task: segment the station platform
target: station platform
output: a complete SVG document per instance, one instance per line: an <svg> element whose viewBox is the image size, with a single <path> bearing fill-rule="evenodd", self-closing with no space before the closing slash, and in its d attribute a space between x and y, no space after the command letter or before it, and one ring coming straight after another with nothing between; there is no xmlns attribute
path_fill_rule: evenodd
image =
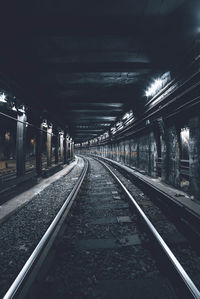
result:
<svg viewBox="0 0 200 299"><path fill-rule="evenodd" d="M11 215L15 213L29 203L34 197L40 193L51 184L56 181L60 179L62 177L66 175L77 165L78 159L76 156L75 161L74 160L71 164L64 166L64 168L55 174L50 177L44 179L40 179L40 180L37 185L34 186L22 193L14 197L1 205L0 206L0 224L8 219Z"/></svg>

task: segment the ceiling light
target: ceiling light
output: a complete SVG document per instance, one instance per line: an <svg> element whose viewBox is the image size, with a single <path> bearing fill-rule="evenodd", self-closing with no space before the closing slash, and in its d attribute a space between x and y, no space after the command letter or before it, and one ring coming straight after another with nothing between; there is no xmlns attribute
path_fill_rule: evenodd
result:
<svg viewBox="0 0 200 299"><path fill-rule="evenodd" d="M7 101L6 102L6 97L4 93L3 92L0 96L0 102L6 103Z"/></svg>
<svg viewBox="0 0 200 299"><path fill-rule="evenodd" d="M12 108L13 111L17 111L16 107L14 105Z"/></svg>
<svg viewBox="0 0 200 299"><path fill-rule="evenodd" d="M45 119L42 124L43 127L47 128L48 126L47 121Z"/></svg>
<svg viewBox="0 0 200 299"><path fill-rule="evenodd" d="M146 90L145 94L147 97L152 96L154 96L158 91L159 90L162 88L163 82L161 79L156 79L150 87Z"/></svg>
<svg viewBox="0 0 200 299"><path fill-rule="evenodd" d="M132 109L130 112L124 113L126 114L122 117L122 121L123 119L124 121L131 118L133 115Z"/></svg>

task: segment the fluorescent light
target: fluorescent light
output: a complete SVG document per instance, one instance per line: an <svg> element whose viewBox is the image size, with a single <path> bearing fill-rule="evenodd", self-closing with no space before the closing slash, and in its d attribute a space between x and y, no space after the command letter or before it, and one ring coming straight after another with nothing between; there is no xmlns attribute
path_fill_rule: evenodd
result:
<svg viewBox="0 0 200 299"><path fill-rule="evenodd" d="M42 126L46 128L48 127L47 122L45 121L43 121Z"/></svg>
<svg viewBox="0 0 200 299"><path fill-rule="evenodd" d="M7 101L6 102L6 97L4 93L3 92L0 96L0 102L6 103Z"/></svg>
<svg viewBox="0 0 200 299"><path fill-rule="evenodd" d="M125 125L127 126L128 125L132 122L134 122L132 121L136 118L131 118L133 119L128 120Z"/></svg>
<svg viewBox="0 0 200 299"><path fill-rule="evenodd" d="M181 138L184 144L185 143L189 143L189 128L183 128L181 131Z"/></svg>
<svg viewBox="0 0 200 299"><path fill-rule="evenodd" d="M17 111L16 107L14 105L12 108L13 111Z"/></svg>
<svg viewBox="0 0 200 299"><path fill-rule="evenodd" d="M146 90L145 94L147 97L152 96L154 96L158 91L159 90L162 88L163 82L161 79L156 79L150 87Z"/></svg>
<svg viewBox="0 0 200 299"><path fill-rule="evenodd" d="M122 118L122 120L125 120L123 121L130 119L133 115L132 109L131 111L126 113Z"/></svg>

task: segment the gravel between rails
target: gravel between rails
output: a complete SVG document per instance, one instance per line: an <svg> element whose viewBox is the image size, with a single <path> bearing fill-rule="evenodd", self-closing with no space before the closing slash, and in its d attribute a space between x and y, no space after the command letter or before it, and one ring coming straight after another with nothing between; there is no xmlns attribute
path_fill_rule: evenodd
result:
<svg viewBox="0 0 200 299"><path fill-rule="evenodd" d="M67 197L78 179L84 166L84 162L82 158L79 158L77 165L72 169L70 173L57 180L32 199L26 206L15 214L0 226L0 297L3 296L16 276L19 272L34 249L51 223Z"/></svg>
<svg viewBox="0 0 200 299"><path fill-rule="evenodd" d="M179 232L174 223L170 221L169 217L163 213L163 211L153 202L149 196L142 191L139 187L132 183L130 178L127 178L116 169L110 165L109 166L113 171L120 179L130 192L157 230L169 246L172 251L183 267L188 274L195 283L200 290L200 254L192 248L186 237L185 242L178 242L171 243L168 239L171 235L176 236L185 236L180 232Z"/></svg>
<svg viewBox="0 0 200 299"><path fill-rule="evenodd" d="M138 225L137 216L128 208L122 212L118 209L113 209L113 192L117 192L120 197L119 202L127 202L120 188L101 164L93 159L89 158L90 165L88 174L84 186L75 203L70 212L70 216L67 221L68 225L62 240L57 247L58 251L54 262L42 285L42 292L43 298L71 298L75 299L90 298L105 298L97 294L97 290L102 281L107 280L131 280L131 281L147 279L159 279L162 275L158 267L157 262L146 244L148 238ZM100 248L96 247L91 249L80 248L78 244L89 239L115 239L116 244L120 244L120 237L125 237L132 234L137 234L142 242L141 244L126 246L125 244L120 247L115 246L112 248ZM132 219L132 223L112 223L92 224L97 220L115 217L121 215L129 215ZM107 212L99 213L99 207L101 202L105 203L105 198L110 206ZM92 201L99 202L98 207L93 204L92 208L87 208ZM106 198L101 194L106 194L105 189L109 189ZM112 191L107 186L111 187Z"/></svg>

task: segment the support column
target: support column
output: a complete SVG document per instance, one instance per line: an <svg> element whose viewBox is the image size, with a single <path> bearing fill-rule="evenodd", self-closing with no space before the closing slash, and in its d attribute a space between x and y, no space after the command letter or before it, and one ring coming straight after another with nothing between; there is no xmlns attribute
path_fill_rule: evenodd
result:
<svg viewBox="0 0 200 299"><path fill-rule="evenodd" d="M88 153L91 154L92 150L91 145L89 140L88 142ZM73 142L73 159L75 155L74 148L74 140Z"/></svg>
<svg viewBox="0 0 200 299"><path fill-rule="evenodd" d="M73 158L73 143L71 139L71 148L70 146L71 152L71 161ZM86 146L86 150L87 152L87 148Z"/></svg>
<svg viewBox="0 0 200 299"><path fill-rule="evenodd" d="M66 135L67 137L66 133L65 131L63 138L63 161L65 165L67 162L67 148L66 141L67 143L66 138L67 140Z"/></svg>
<svg viewBox="0 0 200 299"><path fill-rule="evenodd" d="M137 152L138 146L137 137L134 137L136 138L130 140L130 146L131 156L130 165L136 167L137 167L137 156L138 158Z"/></svg>
<svg viewBox="0 0 200 299"><path fill-rule="evenodd" d="M47 129L47 167L51 167L51 163L52 147L52 126L49 126Z"/></svg>
<svg viewBox="0 0 200 299"><path fill-rule="evenodd" d="M71 138L70 137L69 144L69 160L71 160L72 156L71 142L72 142Z"/></svg>
<svg viewBox="0 0 200 299"><path fill-rule="evenodd" d="M140 167L140 141L139 137L136 137L137 149L136 166L139 170Z"/></svg>
<svg viewBox="0 0 200 299"><path fill-rule="evenodd" d="M59 141L59 136L57 128L54 132L55 136L54 135L55 141L55 149L54 153L55 157L55 164L57 164L59 159L58 158Z"/></svg>
<svg viewBox="0 0 200 299"><path fill-rule="evenodd" d="M41 123L41 121L37 122L39 123L39 128L41 128L37 130L36 141L36 171L38 176L41 176L42 172L42 149L43 133L43 127Z"/></svg>
<svg viewBox="0 0 200 299"><path fill-rule="evenodd" d="M127 161L129 162L127 162L130 167L131 163L131 144L130 140L128 141L127 141L128 155Z"/></svg>
<svg viewBox="0 0 200 299"><path fill-rule="evenodd" d="M80 152L82 155L83 148L82 147L82 143L80 143ZM68 144L69 146L69 143Z"/></svg>
<svg viewBox="0 0 200 299"><path fill-rule="evenodd" d="M197 200L200 200L200 116L195 116L197 117L194 117L189 121L190 135L189 158L189 163L190 183L190 191L194 196Z"/></svg>
<svg viewBox="0 0 200 299"><path fill-rule="evenodd" d="M64 162L64 150L63 143L64 139L63 132L58 133L60 134L60 151L61 161Z"/></svg>
<svg viewBox="0 0 200 299"><path fill-rule="evenodd" d="M69 154L69 137L67 134L66 139L66 155L67 163L68 163L70 159Z"/></svg>
<svg viewBox="0 0 200 299"><path fill-rule="evenodd" d="M72 160L74 157L74 142L72 142Z"/></svg>
<svg viewBox="0 0 200 299"><path fill-rule="evenodd" d="M161 169L161 179L166 182L168 179L168 155L167 138L166 134L167 135L165 127L165 124L162 118L161 118L157 120L159 129L160 130L160 134L161 150L161 156L162 160Z"/></svg>
<svg viewBox="0 0 200 299"><path fill-rule="evenodd" d="M17 126L16 151L16 165L17 175L18 177L24 175L25 173L25 154L26 156L25 150L25 146L26 128L26 124L27 118L25 114L22 114L17 116Z"/></svg>
<svg viewBox="0 0 200 299"><path fill-rule="evenodd" d="M130 141L126 140L124 142L124 153L125 151L124 156L124 162L126 165L130 165L130 147L129 142Z"/></svg>
<svg viewBox="0 0 200 299"><path fill-rule="evenodd" d="M151 133L150 131L149 140L149 149L150 153L149 158L149 166L150 164L149 170L149 174L154 177L156 177L157 174L156 163L158 157L157 153L156 142L153 131Z"/></svg>
<svg viewBox="0 0 200 299"><path fill-rule="evenodd" d="M168 141L169 159L168 158L169 172L168 179L169 183L175 186L176 187L180 187L180 150L179 139L178 135L179 133L174 125L171 125L167 130Z"/></svg>

